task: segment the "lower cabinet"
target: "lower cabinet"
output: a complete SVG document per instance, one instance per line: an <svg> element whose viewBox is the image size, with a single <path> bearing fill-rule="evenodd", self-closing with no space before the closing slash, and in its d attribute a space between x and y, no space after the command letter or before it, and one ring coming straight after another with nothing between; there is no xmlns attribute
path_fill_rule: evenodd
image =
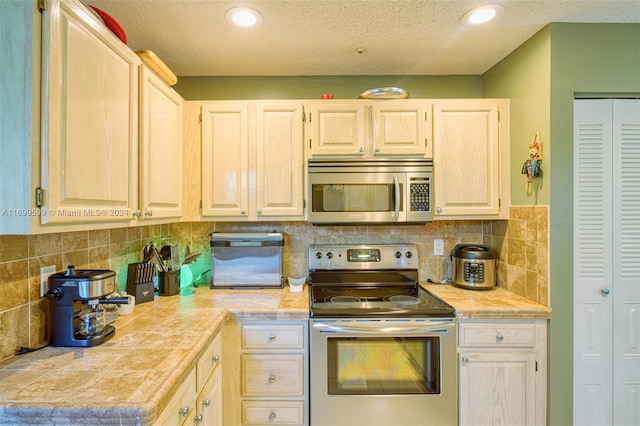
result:
<svg viewBox="0 0 640 426"><path fill-rule="evenodd" d="M308 361L307 346L308 326L306 321L231 321L225 326L224 343L225 360L224 379L224 424L229 426L246 425L308 425Z"/></svg>
<svg viewBox="0 0 640 426"><path fill-rule="evenodd" d="M547 350L547 327L546 320L528 320L524 321L508 320L459 320L459 422L460 426L473 425L546 425L547 370L546 366Z"/></svg>
<svg viewBox="0 0 640 426"><path fill-rule="evenodd" d="M178 426L190 424L197 425L218 426L222 425L222 333L218 333L212 342L205 348L196 365L191 371L176 393L160 414L154 425L174 425Z"/></svg>

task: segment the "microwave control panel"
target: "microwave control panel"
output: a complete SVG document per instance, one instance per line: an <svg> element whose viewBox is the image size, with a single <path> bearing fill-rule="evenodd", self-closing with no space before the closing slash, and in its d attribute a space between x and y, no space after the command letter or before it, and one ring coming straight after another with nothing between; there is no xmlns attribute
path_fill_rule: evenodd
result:
<svg viewBox="0 0 640 426"><path fill-rule="evenodd" d="M409 211L418 212L426 212L430 211L430 177L411 177L409 182L410 188L410 204Z"/></svg>

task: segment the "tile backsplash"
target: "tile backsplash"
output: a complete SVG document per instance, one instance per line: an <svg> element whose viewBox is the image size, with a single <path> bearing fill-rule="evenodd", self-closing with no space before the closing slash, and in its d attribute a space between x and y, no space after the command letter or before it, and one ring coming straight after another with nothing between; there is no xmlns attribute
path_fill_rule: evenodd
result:
<svg viewBox="0 0 640 426"><path fill-rule="evenodd" d="M46 343L48 338L48 300L40 295L40 267L54 265L56 271L62 271L72 264L78 269L113 269L116 273L116 283L119 290L126 290L127 264L140 261L142 247L152 242L159 246L171 244L180 246L181 259L188 244L191 251L203 253L191 267L194 277L200 276L203 284L208 285L211 266L209 241L211 232L282 232L285 237L283 267L285 276L302 276L307 274L308 244L339 243L415 243L420 255L420 280L441 281L445 276L448 265L448 254L457 243L473 243L490 245L500 252L498 267L498 282L500 286L542 304L548 304L548 206L517 206L511 208L509 221L438 221L420 226L315 226L301 222L244 223L203 222L182 223L26 236L1 235L0 243L0 361L11 357L21 346L34 348ZM444 256L433 256L433 242L436 238L444 240Z"/></svg>

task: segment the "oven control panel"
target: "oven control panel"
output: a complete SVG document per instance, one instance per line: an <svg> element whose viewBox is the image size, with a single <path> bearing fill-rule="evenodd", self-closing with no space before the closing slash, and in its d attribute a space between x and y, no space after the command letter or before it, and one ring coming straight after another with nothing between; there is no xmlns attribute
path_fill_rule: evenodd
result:
<svg viewBox="0 0 640 426"><path fill-rule="evenodd" d="M329 244L325 245L309 245L309 270L335 270L356 269L360 270L377 269L418 269L418 257L417 246L413 244L366 245L340 245Z"/></svg>

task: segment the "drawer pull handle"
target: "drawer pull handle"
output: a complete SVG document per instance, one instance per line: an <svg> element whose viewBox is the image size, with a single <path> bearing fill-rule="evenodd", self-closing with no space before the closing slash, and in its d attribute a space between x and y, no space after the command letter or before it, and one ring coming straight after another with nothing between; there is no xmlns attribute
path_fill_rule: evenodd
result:
<svg viewBox="0 0 640 426"><path fill-rule="evenodd" d="M271 374L268 379L268 382L271 383L275 383L277 379L275 375Z"/></svg>
<svg viewBox="0 0 640 426"><path fill-rule="evenodd" d="M496 340L499 342L504 340L504 336L500 333L499 332L496 336Z"/></svg>
<svg viewBox="0 0 640 426"><path fill-rule="evenodd" d="M212 362L217 363L220 361L220 356L218 355L214 355L212 358Z"/></svg>
<svg viewBox="0 0 640 426"><path fill-rule="evenodd" d="M269 415L269 419L271 420L275 420L276 418L276 414L275 412L271 412Z"/></svg>
<svg viewBox="0 0 640 426"><path fill-rule="evenodd" d="M179 409L179 414L180 414L184 417L186 417L188 415L189 411L190 410L188 406L186 406Z"/></svg>
<svg viewBox="0 0 640 426"><path fill-rule="evenodd" d="M273 335L269 335L268 340L270 342L275 342L277 340L277 336L272 334Z"/></svg>
<svg viewBox="0 0 640 426"><path fill-rule="evenodd" d="M203 408L204 407L210 407L211 403L211 400L210 399L206 399L202 401Z"/></svg>
<svg viewBox="0 0 640 426"><path fill-rule="evenodd" d="M195 423L199 424L203 422L203 416L202 414L198 414L194 419Z"/></svg>

